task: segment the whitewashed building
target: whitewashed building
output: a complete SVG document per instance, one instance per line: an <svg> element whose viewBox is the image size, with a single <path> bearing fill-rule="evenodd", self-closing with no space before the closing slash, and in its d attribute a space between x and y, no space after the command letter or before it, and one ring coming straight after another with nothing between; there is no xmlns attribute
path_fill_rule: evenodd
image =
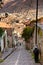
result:
<svg viewBox="0 0 43 65"><path fill-rule="evenodd" d="M2 53L5 49L6 50L8 44L7 43L7 33L6 30L0 38L0 46L1 50L0 50Z"/></svg>

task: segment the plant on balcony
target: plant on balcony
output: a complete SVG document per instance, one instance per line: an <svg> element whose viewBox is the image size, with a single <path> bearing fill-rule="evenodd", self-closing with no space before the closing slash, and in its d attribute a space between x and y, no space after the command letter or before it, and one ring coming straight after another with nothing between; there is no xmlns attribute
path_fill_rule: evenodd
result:
<svg viewBox="0 0 43 65"><path fill-rule="evenodd" d="M30 43L29 40L32 36L33 35L34 27L32 27L26 26L28 27L24 28L22 35L23 38L25 39L26 43ZM27 49L29 48L27 47L26 47Z"/></svg>
<svg viewBox="0 0 43 65"><path fill-rule="evenodd" d="M34 29L28 26L25 28L24 29L22 35L22 37L25 39L26 43L31 36L32 38L33 31Z"/></svg>

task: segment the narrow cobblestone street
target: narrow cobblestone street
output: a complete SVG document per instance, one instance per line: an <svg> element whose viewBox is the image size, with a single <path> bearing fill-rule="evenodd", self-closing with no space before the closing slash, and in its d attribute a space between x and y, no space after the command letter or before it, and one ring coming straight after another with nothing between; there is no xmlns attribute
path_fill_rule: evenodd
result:
<svg viewBox="0 0 43 65"><path fill-rule="evenodd" d="M43 0L0 0L0 65L43 65L42 62L43 64ZM38 61L37 57L38 59L38 53L39 55L40 63L35 63L34 59L33 58L32 53L30 51L32 48L34 48L34 46L38 46L36 47L40 50L37 52L35 52L35 58L37 56L36 60L37 58L37 62ZM29 49L30 49L30 50L26 50L25 47L26 45L27 47L26 48Z"/></svg>
<svg viewBox="0 0 43 65"><path fill-rule="evenodd" d="M26 50L24 50L26 49L22 47L24 46L19 46L6 60L3 61L5 62L0 63L0 65L41 65L36 63L35 63L33 59L32 58L31 53Z"/></svg>

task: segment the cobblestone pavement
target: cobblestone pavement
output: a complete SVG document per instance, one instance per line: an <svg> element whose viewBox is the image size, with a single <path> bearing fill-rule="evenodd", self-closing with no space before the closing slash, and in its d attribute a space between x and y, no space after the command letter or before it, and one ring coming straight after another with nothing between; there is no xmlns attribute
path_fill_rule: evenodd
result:
<svg viewBox="0 0 43 65"><path fill-rule="evenodd" d="M39 64L35 64L35 63L31 56L31 53L26 50L22 47L18 47L16 50L15 52L14 50L14 54L13 52L6 60L5 59L3 63L0 63L0 65L41 65Z"/></svg>

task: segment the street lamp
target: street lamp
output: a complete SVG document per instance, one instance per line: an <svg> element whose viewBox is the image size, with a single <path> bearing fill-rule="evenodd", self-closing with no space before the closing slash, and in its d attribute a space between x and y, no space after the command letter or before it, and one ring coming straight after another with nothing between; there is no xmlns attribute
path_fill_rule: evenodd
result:
<svg viewBox="0 0 43 65"><path fill-rule="evenodd" d="M36 31L35 42L36 46L37 44L37 28L38 16L38 0L36 0Z"/></svg>

